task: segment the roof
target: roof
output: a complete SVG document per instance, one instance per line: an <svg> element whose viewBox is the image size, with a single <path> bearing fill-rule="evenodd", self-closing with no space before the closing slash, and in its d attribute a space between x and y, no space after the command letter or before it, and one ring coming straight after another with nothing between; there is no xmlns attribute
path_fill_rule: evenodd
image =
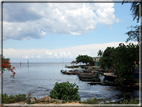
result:
<svg viewBox="0 0 142 107"><path fill-rule="evenodd" d="M71 63L76 63L76 61L72 61Z"/></svg>
<svg viewBox="0 0 142 107"><path fill-rule="evenodd" d="M102 57L92 57L93 59L93 61L100 61L98 60Z"/></svg>

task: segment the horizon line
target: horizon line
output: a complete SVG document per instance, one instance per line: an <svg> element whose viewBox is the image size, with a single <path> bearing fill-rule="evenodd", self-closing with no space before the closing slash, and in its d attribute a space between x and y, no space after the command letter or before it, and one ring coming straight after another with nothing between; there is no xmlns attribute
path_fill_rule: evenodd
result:
<svg viewBox="0 0 142 107"><path fill-rule="evenodd" d="M20 62L23 63L72 63L70 62ZM10 62L13 63L21 63L19 62Z"/></svg>

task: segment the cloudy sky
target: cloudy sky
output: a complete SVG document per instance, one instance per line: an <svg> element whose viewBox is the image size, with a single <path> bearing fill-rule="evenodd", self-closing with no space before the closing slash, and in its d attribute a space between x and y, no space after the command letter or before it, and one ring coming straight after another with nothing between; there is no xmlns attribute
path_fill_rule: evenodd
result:
<svg viewBox="0 0 142 107"><path fill-rule="evenodd" d="M130 30L129 26L136 25L136 21L133 20L130 9L131 5L130 3L126 3L122 5L121 3L4 3L3 6L3 53L4 57L7 57L11 59L11 62L27 62L28 58L30 62L63 62L63 58L65 62L70 62L75 59L78 55L88 55L93 57L97 56L98 49L104 51L108 47L117 47L120 42L125 42L128 36L125 33Z"/></svg>

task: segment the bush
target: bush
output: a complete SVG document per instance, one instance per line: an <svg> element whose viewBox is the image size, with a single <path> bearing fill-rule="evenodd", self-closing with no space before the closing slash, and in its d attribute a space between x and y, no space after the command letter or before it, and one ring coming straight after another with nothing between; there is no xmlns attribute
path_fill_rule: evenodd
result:
<svg viewBox="0 0 142 107"><path fill-rule="evenodd" d="M139 100L135 98L131 98L130 100L125 99L125 95L124 98L124 100L119 102L110 102L112 101L106 102L106 99L104 98L103 97L101 101L104 103L102 104L139 104ZM97 98L92 99L94 98L89 98L84 101L79 103L90 104L99 104L98 100L97 99Z"/></svg>
<svg viewBox="0 0 142 107"><path fill-rule="evenodd" d="M93 98L89 98L87 99L82 103L89 104L99 104L97 100L97 98L91 99Z"/></svg>
<svg viewBox="0 0 142 107"><path fill-rule="evenodd" d="M5 92L5 95L4 93L2 97L3 99L3 103L13 103L23 101L27 100L26 99L26 95L25 94L13 95L8 96Z"/></svg>
<svg viewBox="0 0 142 107"><path fill-rule="evenodd" d="M80 100L80 96L76 93L78 93L78 84L77 86L74 82L74 84L70 83L68 81L66 82L60 83L56 82L54 87L52 91L50 93L50 97L55 99L70 100L75 100L79 101Z"/></svg>
<svg viewBox="0 0 142 107"><path fill-rule="evenodd" d="M130 100L124 99L124 100L119 103L121 104L139 104L139 100L135 98L131 98Z"/></svg>
<svg viewBox="0 0 142 107"><path fill-rule="evenodd" d="M16 101L16 102L25 101L26 99L26 95L24 94L23 94L16 95L16 99L15 97Z"/></svg>
<svg viewBox="0 0 142 107"><path fill-rule="evenodd" d="M55 100L51 100L51 103L57 102L56 103L58 102Z"/></svg>

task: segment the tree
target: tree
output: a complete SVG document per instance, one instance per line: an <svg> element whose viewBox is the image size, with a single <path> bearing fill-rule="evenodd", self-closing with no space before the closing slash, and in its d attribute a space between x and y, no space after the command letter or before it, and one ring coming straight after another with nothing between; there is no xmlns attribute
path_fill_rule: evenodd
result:
<svg viewBox="0 0 142 107"><path fill-rule="evenodd" d="M3 55L0 55L2 60L0 61L2 64L0 64L1 65L2 65L1 70L2 68L2 74L3 72L3 71L7 70L12 72L13 74L12 76L11 74L11 79L13 77L14 79L15 75L15 72L13 70L16 68L11 66L13 65L10 64L10 59L9 58L5 58L1 56Z"/></svg>
<svg viewBox="0 0 142 107"><path fill-rule="evenodd" d="M127 84L129 82L133 82L133 74L135 73L130 70L135 68L133 68L133 62L136 61L138 62L139 60L139 44L135 45L132 43L127 44L129 45L125 45L122 43L120 43L118 47L114 48L115 47L110 48L112 47L107 47L105 51L104 52L103 56L100 58L100 62L101 66L100 67L104 69L104 68L108 67L107 68L113 67L116 71L115 72L118 78L117 80L116 78L116 82L119 83L125 83Z"/></svg>
<svg viewBox="0 0 142 107"><path fill-rule="evenodd" d="M131 43L129 45L125 45L122 43L120 43L118 47L115 50L115 56L113 66L116 70L116 72L115 72L118 77L119 78L115 80L119 83L124 83L126 84L130 82L133 82L134 78L133 80L133 74L135 73L130 70L133 69L133 62L136 61L138 62L139 58L139 46L137 45L135 45Z"/></svg>
<svg viewBox="0 0 142 107"><path fill-rule="evenodd" d="M139 26L138 25L134 26L131 26L131 30L125 33L129 36L126 41L127 43L128 41L133 40L139 42ZM133 20L136 20L138 24L139 20L139 5L142 4L141 0L136 0L138 1L132 2L130 10L132 13ZM122 4L128 2L128 1L123 0ZM142 9L141 10L142 12Z"/></svg>
<svg viewBox="0 0 142 107"><path fill-rule="evenodd" d="M86 63L92 63L93 62L93 58L87 55L79 55L78 57L77 55L76 62L79 63L80 62L88 64Z"/></svg>
<svg viewBox="0 0 142 107"><path fill-rule="evenodd" d="M103 54L103 51L99 50L98 52L98 56L100 56L100 58Z"/></svg>
<svg viewBox="0 0 142 107"><path fill-rule="evenodd" d="M99 61L100 63L101 68L104 68L102 69L108 68L108 69L112 67L113 59L113 57L114 47L107 47L104 52L102 57L101 57Z"/></svg>
<svg viewBox="0 0 142 107"><path fill-rule="evenodd" d="M54 87L52 91L50 91L50 97L55 99L70 100L75 100L80 101L80 96L78 94L78 84L77 86L74 82L74 85L73 83L69 83L68 81L66 82L64 82L60 83L56 82Z"/></svg>

